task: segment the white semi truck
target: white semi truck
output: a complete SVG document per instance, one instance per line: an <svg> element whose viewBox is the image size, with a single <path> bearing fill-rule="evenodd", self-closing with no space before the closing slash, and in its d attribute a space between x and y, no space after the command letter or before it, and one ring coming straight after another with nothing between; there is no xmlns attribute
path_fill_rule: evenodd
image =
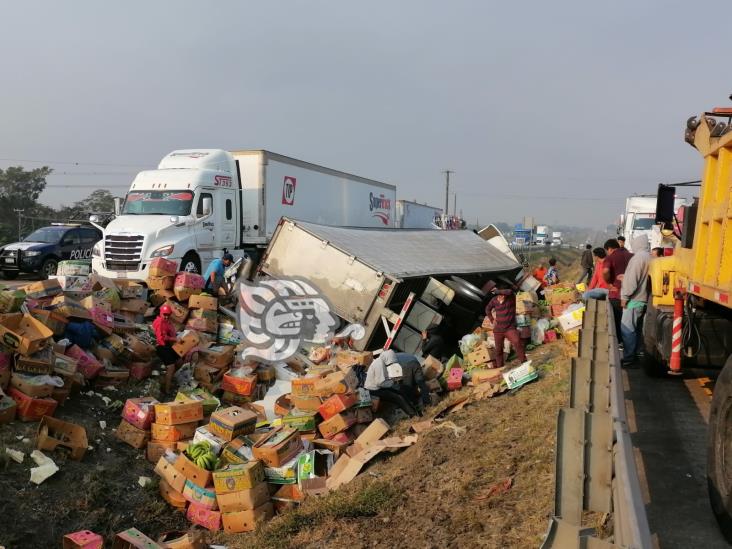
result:
<svg viewBox="0 0 732 549"><path fill-rule="evenodd" d="M617 235L625 237L626 241L625 246L630 252L636 252L632 248L632 242L634 237L644 234L648 236L651 247L666 247L658 229L654 230L656 213L656 205L657 199L656 195L638 195L626 197L625 212L621 215ZM686 201L682 198L675 198L675 204L674 211L677 211Z"/></svg>
<svg viewBox="0 0 732 549"><path fill-rule="evenodd" d="M549 233L549 227L541 225L537 225L535 231L535 245L546 245L550 244Z"/></svg>
<svg viewBox="0 0 732 549"><path fill-rule="evenodd" d="M439 220L443 209L416 202L401 199L396 201L396 226L400 228L423 229L438 228L434 221Z"/></svg>
<svg viewBox="0 0 732 549"><path fill-rule="evenodd" d="M180 270L199 273L226 248L237 257L246 253L256 258L268 243L281 217L285 216L326 225L391 228L395 226L396 186L353 175L263 150L229 151L214 149L176 150L163 158L157 169L140 172L134 179L122 205L120 214L102 230L103 238L93 249L92 267L94 272L112 278L146 279L149 262L159 256L178 262Z"/></svg>
<svg viewBox="0 0 732 549"><path fill-rule="evenodd" d="M562 239L562 232L558 231L553 231L552 234L551 246L561 246L563 242Z"/></svg>

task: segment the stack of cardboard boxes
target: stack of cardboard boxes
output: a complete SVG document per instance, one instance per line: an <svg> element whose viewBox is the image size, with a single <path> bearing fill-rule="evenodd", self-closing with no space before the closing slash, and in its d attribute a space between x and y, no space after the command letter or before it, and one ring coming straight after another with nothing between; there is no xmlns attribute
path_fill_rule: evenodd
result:
<svg viewBox="0 0 732 549"><path fill-rule="evenodd" d="M549 286L545 289L545 296L551 312L551 316L557 320L562 335L564 339L572 343L577 343L579 336L579 330L581 326L584 309L580 302L580 296L575 287L568 283L560 283L560 284Z"/></svg>

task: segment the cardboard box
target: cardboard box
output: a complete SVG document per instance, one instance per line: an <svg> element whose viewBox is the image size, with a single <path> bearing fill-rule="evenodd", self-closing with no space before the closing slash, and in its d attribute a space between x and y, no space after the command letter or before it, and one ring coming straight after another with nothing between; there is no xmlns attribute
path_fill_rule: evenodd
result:
<svg viewBox="0 0 732 549"><path fill-rule="evenodd" d="M233 492L220 492L217 487L216 495L219 508L222 513L229 513L250 510L254 509L270 501L270 496L268 486L266 482L260 481L251 488ZM264 479L264 470L262 469L261 474Z"/></svg>
<svg viewBox="0 0 732 549"><path fill-rule="evenodd" d="M322 400L318 397L312 396L298 396L292 395L291 400L294 407L299 410L306 411L317 411L322 404Z"/></svg>
<svg viewBox="0 0 732 549"><path fill-rule="evenodd" d="M145 313L148 307L147 301L142 299L121 299L119 310L122 311L133 312L131 313L141 314Z"/></svg>
<svg viewBox="0 0 732 549"><path fill-rule="evenodd" d="M187 301L191 296L199 294L202 292L204 285L204 280L202 276L192 273L181 272L176 275L173 291L179 301Z"/></svg>
<svg viewBox="0 0 732 549"><path fill-rule="evenodd" d="M72 423L67 422L51 417L43 417L39 425L36 447L40 450L53 451L60 447L68 450L71 459L78 461L82 459L88 448L88 441L86 431L82 426Z"/></svg>
<svg viewBox="0 0 732 549"><path fill-rule="evenodd" d="M103 365L92 355L88 353L76 345L73 345L66 350L66 355L77 361L77 370L82 373L86 379L93 379L102 371Z"/></svg>
<svg viewBox="0 0 732 549"><path fill-rule="evenodd" d="M296 429L300 432L310 432L315 430L317 422L316 419L317 413L310 411L311 412L298 410L288 414L282 418L282 424L289 427Z"/></svg>
<svg viewBox="0 0 732 549"><path fill-rule="evenodd" d="M260 523L270 520L274 515L274 510L271 502L267 502L254 509L228 513L222 515L223 526L226 533L237 533L254 531Z"/></svg>
<svg viewBox="0 0 732 549"><path fill-rule="evenodd" d="M87 309L79 302L64 295L59 295L54 298L47 309L65 317L86 320L90 320L90 315Z"/></svg>
<svg viewBox="0 0 732 549"><path fill-rule="evenodd" d="M218 531L221 527L221 513L217 511L213 511L194 503L191 503L188 508L186 515L187 519L193 523L201 526L213 531Z"/></svg>
<svg viewBox="0 0 732 549"><path fill-rule="evenodd" d="M486 365L491 359L487 345L485 343L481 343L474 348L472 352L468 353L465 359L468 364L474 367L478 367Z"/></svg>
<svg viewBox="0 0 732 549"><path fill-rule="evenodd" d="M358 388L358 378L352 369L347 372L340 371L330 374L323 378L321 378L316 381L312 395L327 398L334 394L341 394L354 391Z"/></svg>
<svg viewBox="0 0 732 549"><path fill-rule="evenodd" d="M141 430L149 430L151 425L155 419L155 405L159 403L155 398L149 396L145 397L127 399L123 409L122 416L126 421Z"/></svg>
<svg viewBox="0 0 732 549"><path fill-rule="evenodd" d="M162 533L158 538L158 543L162 544L167 549L206 549L209 545L205 543L206 537L202 531L195 530L188 532L175 531Z"/></svg>
<svg viewBox="0 0 732 549"><path fill-rule="evenodd" d="M232 492L240 492L244 490L251 490L264 481L264 469L263 464L259 461L252 461L242 464L231 464L213 473L213 482L217 494L224 494Z"/></svg>
<svg viewBox="0 0 732 549"><path fill-rule="evenodd" d="M212 472L197 466L194 462L190 460L182 453L178 455L178 456L174 464L175 468L183 474L186 478L188 480L201 487L206 487L212 485Z"/></svg>
<svg viewBox="0 0 732 549"><path fill-rule="evenodd" d="M215 345L199 351L199 362L211 367L218 368L220 369L230 365L234 359L235 348L233 346L225 345Z"/></svg>
<svg viewBox="0 0 732 549"><path fill-rule="evenodd" d="M201 402L204 417L210 416L221 404L220 400L216 397L208 389L201 387L193 389L181 389L176 395L175 400L182 402Z"/></svg>
<svg viewBox="0 0 732 549"><path fill-rule="evenodd" d="M15 418L17 407L16 402L10 396L4 395L0 395L0 425L13 421Z"/></svg>
<svg viewBox="0 0 732 549"><path fill-rule="evenodd" d="M4 289L0 291L0 313L14 313L19 311L25 300L26 295L23 290L16 290Z"/></svg>
<svg viewBox="0 0 732 549"><path fill-rule="evenodd" d="M159 482L159 491L164 500L172 506L178 509L185 511L188 504L187 500L183 496L181 492L177 491L165 480L161 478ZM180 478L185 479L180 474Z"/></svg>
<svg viewBox="0 0 732 549"><path fill-rule="evenodd" d="M208 442L211 447L211 450L218 456L221 452L227 441L226 441L210 432L207 426L200 426L195 431L192 442L196 443L204 441Z"/></svg>
<svg viewBox="0 0 732 549"><path fill-rule="evenodd" d="M585 307L582 307L569 312L566 312L559 317L558 320L563 331L569 331L573 329L581 327L582 324Z"/></svg>
<svg viewBox="0 0 732 549"><path fill-rule="evenodd" d="M156 543L151 539L135 528L131 528L129 529L117 534L112 545L112 549L165 549Z"/></svg>
<svg viewBox="0 0 732 549"><path fill-rule="evenodd" d="M76 532L64 536L62 542L62 549L103 549L103 544L104 540L102 536L86 529L82 531Z"/></svg>
<svg viewBox="0 0 732 549"><path fill-rule="evenodd" d="M318 409L318 411L324 420L328 420L335 415L348 409L357 404L359 400L357 393L344 393L335 395L334 395L325 400Z"/></svg>
<svg viewBox="0 0 732 549"><path fill-rule="evenodd" d="M451 368L450 371L449 376L447 380L447 387L449 391L461 389L462 385L462 378L464 371L462 368Z"/></svg>
<svg viewBox="0 0 732 549"><path fill-rule="evenodd" d="M218 319L216 311L211 311L199 309L192 309L186 322L187 328L216 335L218 326Z"/></svg>
<svg viewBox="0 0 732 549"><path fill-rule="evenodd" d="M195 348L199 343L200 339L197 332L189 330L186 330L180 334L176 343L172 346L174 351L180 356L184 356Z"/></svg>
<svg viewBox="0 0 732 549"><path fill-rule="evenodd" d="M15 402L17 406L16 411L17 418L23 421L38 421L44 416L52 416L59 403L51 398L33 398L28 396L14 388L10 388L8 394Z"/></svg>
<svg viewBox="0 0 732 549"><path fill-rule="evenodd" d="M193 375L194 379L206 383L215 383L221 381L225 372L225 370L203 364L197 364L194 366Z"/></svg>
<svg viewBox="0 0 732 549"><path fill-rule="evenodd" d="M218 299L215 297L207 295L194 295L189 298L189 308L194 309L200 309L212 311L216 312L218 309Z"/></svg>
<svg viewBox="0 0 732 549"><path fill-rule="evenodd" d="M53 372L55 361L55 357L51 347L49 346L31 355L16 355L14 369L15 371L30 374L49 374Z"/></svg>
<svg viewBox="0 0 732 549"><path fill-rule="evenodd" d="M35 319L42 323L52 331L53 335L60 336L64 334L68 320L59 313L42 309L33 309L29 312Z"/></svg>
<svg viewBox="0 0 732 549"><path fill-rule="evenodd" d="M371 407L361 407L355 409L356 416L356 420L357 424L367 424L372 422L374 418L373 417L373 412Z"/></svg>
<svg viewBox="0 0 732 549"><path fill-rule="evenodd" d="M199 421L203 419L203 407L201 401L180 402L182 401L174 401L172 402L155 404L155 423L162 425L174 425L185 424Z"/></svg>
<svg viewBox="0 0 732 549"><path fill-rule="evenodd" d="M150 432L138 428L123 419L117 428L116 433L116 437L120 440L135 448L139 449L145 447L150 437Z"/></svg>
<svg viewBox="0 0 732 549"><path fill-rule="evenodd" d="M390 428L388 423L384 419L378 418L371 423L366 429L366 430L357 437L353 444L359 451L368 447L374 444L387 434Z"/></svg>
<svg viewBox="0 0 732 549"><path fill-rule="evenodd" d="M59 262L57 268L57 276L53 278L58 278L66 276L69 277L79 277L88 278L91 273L91 262L88 260L65 260Z"/></svg>
<svg viewBox="0 0 732 549"><path fill-rule="evenodd" d="M216 493L212 488L201 487L188 480L186 480L184 487L183 494L184 498L191 503L194 503L208 509L217 510Z"/></svg>
<svg viewBox="0 0 732 549"><path fill-rule="evenodd" d="M155 351L154 346L138 337L130 334L124 338L125 346L129 349L133 356L142 361L144 361L152 357Z"/></svg>
<svg viewBox="0 0 732 549"><path fill-rule="evenodd" d="M316 377L308 377L304 378L297 378L292 380L292 388L291 393L293 397L316 397L316 385L320 379Z"/></svg>
<svg viewBox="0 0 732 549"><path fill-rule="evenodd" d="M30 355L35 353L40 350L48 344L53 332L42 323L35 319L29 314L11 314L0 320L0 342L6 347L22 355Z"/></svg>
<svg viewBox="0 0 732 549"><path fill-rule="evenodd" d="M268 484L282 485L287 484L294 484L298 482L297 474L299 453L289 461L279 466L266 466L264 470L265 474L265 478Z"/></svg>
<svg viewBox="0 0 732 549"><path fill-rule="evenodd" d="M32 299L39 299L57 296L61 294L63 290L57 279L47 279L27 285L22 289L26 292L26 297Z"/></svg>
<svg viewBox="0 0 732 549"><path fill-rule="evenodd" d="M137 380L142 380L147 378L151 376L152 370L152 363L138 362L134 362L129 365L130 373L130 377Z"/></svg>
<svg viewBox="0 0 732 549"><path fill-rule="evenodd" d="M532 365L530 361L528 361L515 368L512 369L502 374L505 381L509 389L513 389L521 386L533 380L538 378L538 373Z"/></svg>
<svg viewBox="0 0 732 549"><path fill-rule="evenodd" d="M55 386L39 382L46 376L36 376L13 372L11 378L10 386L22 392L28 396L34 398L50 397Z"/></svg>
<svg viewBox="0 0 732 549"><path fill-rule="evenodd" d="M147 281L147 285L150 290L158 291L159 290L171 290L173 289L175 277L173 276L156 276L154 277L148 277Z"/></svg>
<svg viewBox="0 0 732 549"><path fill-rule="evenodd" d="M181 498L183 489L184 489L186 478L174 465L167 460L165 455L162 455L158 461L153 471L160 476L172 489L179 493Z"/></svg>
<svg viewBox="0 0 732 549"><path fill-rule="evenodd" d="M177 272L177 263L161 257L155 257L150 263L148 269L149 276L154 277L175 276Z"/></svg>
<svg viewBox="0 0 732 549"><path fill-rule="evenodd" d="M146 452L146 459L152 463L157 463L167 450L176 450L176 442L152 441L152 440L147 443Z"/></svg>
<svg viewBox="0 0 732 549"><path fill-rule="evenodd" d="M373 360L373 354L369 351L338 350L335 355L336 365L340 368L354 366L358 365L368 367Z"/></svg>
<svg viewBox="0 0 732 549"><path fill-rule="evenodd" d="M225 391L232 392L241 395L248 396L253 393L257 382L257 376L252 374L240 376L235 374L237 371L233 370L224 374L221 387Z"/></svg>
<svg viewBox="0 0 732 549"><path fill-rule="evenodd" d="M169 425L158 424L154 422L151 425L151 431L152 439L159 441L175 442L187 439L192 438L198 425L198 422L194 422L185 424Z"/></svg>
<svg viewBox="0 0 732 549"><path fill-rule="evenodd" d="M319 424L318 429L322 436L326 438L331 438L340 432L344 431L356 423L356 414L352 411L348 411L333 415L328 419Z"/></svg>
<svg viewBox="0 0 732 549"><path fill-rule="evenodd" d="M429 354L425 359L422 369L423 369L423 374L426 380L429 380L439 378L442 374L444 370L444 367L441 361L434 357Z"/></svg>
<svg viewBox="0 0 732 549"><path fill-rule="evenodd" d="M289 461L300 452L302 446L298 431L285 427L281 427L274 430L254 444L252 451L254 457L261 460L268 466L273 467L277 467Z"/></svg>
<svg viewBox="0 0 732 549"><path fill-rule="evenodd" d="M214 412L211 416L208 428L212 433L227 441L230 441L239 436L248 434L254 432L257 421L257 416L253 411L234 406Z"/></svg>
<svg viewBox="0 0 732 549"><path fill-rule="evenodd" d="M502 368L490 368L488 369L475 369L470 371L471 378L471 382L475 385L482 383L489 382L493 383L500 382L502 374Z"/></svg>

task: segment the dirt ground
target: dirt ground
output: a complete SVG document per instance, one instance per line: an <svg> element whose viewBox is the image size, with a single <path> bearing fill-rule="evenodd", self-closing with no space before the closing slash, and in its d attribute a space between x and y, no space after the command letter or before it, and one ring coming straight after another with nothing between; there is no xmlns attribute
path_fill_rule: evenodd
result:
<svg viewBox="0 0 732 549"><path fill-rule="evenodd" d="M121 408L110 409L100 397L81 394L69 398L55 413L55 417L85 426L91 448L80 462L68 459L61 451L46 454L56 462L60 470L53 476L38 486L30 482L30 468L36 465L29 457L34 448L38 422L24 423L17 421L0 426L0 493L5 494L0 503L0 544L10 549L59 547L63 535L80 530L88 529L105 536L110 542L115 533L134 526L150 536L174 529L187 529L189 525L183 515L175 511L159 496L156 477L142 450L137 450L116 439L113 430L121 422ZM113 401L142 395L159 393L158 383L149 381L124 387L117 391L97 391ZM21 451L26 454L23 464L19 464L6 457L5 447ZM153 483L144 489L137 483L140 476L152 477ZM99 421L106 421L106 429L101 428Z"/></svg>

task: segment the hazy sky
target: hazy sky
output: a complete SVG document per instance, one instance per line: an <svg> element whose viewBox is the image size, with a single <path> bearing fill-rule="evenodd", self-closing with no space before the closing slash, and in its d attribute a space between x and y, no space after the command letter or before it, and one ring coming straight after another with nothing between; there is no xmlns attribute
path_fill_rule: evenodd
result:
<svg viewBox="0 0 732 549"><path fill-rule="evenodd" d="M398 1L198 2L184 1L73 1L3 2L0 69L0 165L39 166L17 160L42 160L64 174L53 175L41 200L52 205L75 202L101 186L123 195L136 170L152 167L172 149L195 147L237 149L262 148L398 185L398 197L444 205L444 168L452 169L459 208L468 220L516 222L524 215L534 215L538 222L602 227L616 218L628 193L654 193L657 182L698 178L701 170L700 156L682 140L686 117L718 105L728 105L732 84L725 75L723 25L704 21L707 14L727 14L730 2L646 1L587 2Z"/></svg>

